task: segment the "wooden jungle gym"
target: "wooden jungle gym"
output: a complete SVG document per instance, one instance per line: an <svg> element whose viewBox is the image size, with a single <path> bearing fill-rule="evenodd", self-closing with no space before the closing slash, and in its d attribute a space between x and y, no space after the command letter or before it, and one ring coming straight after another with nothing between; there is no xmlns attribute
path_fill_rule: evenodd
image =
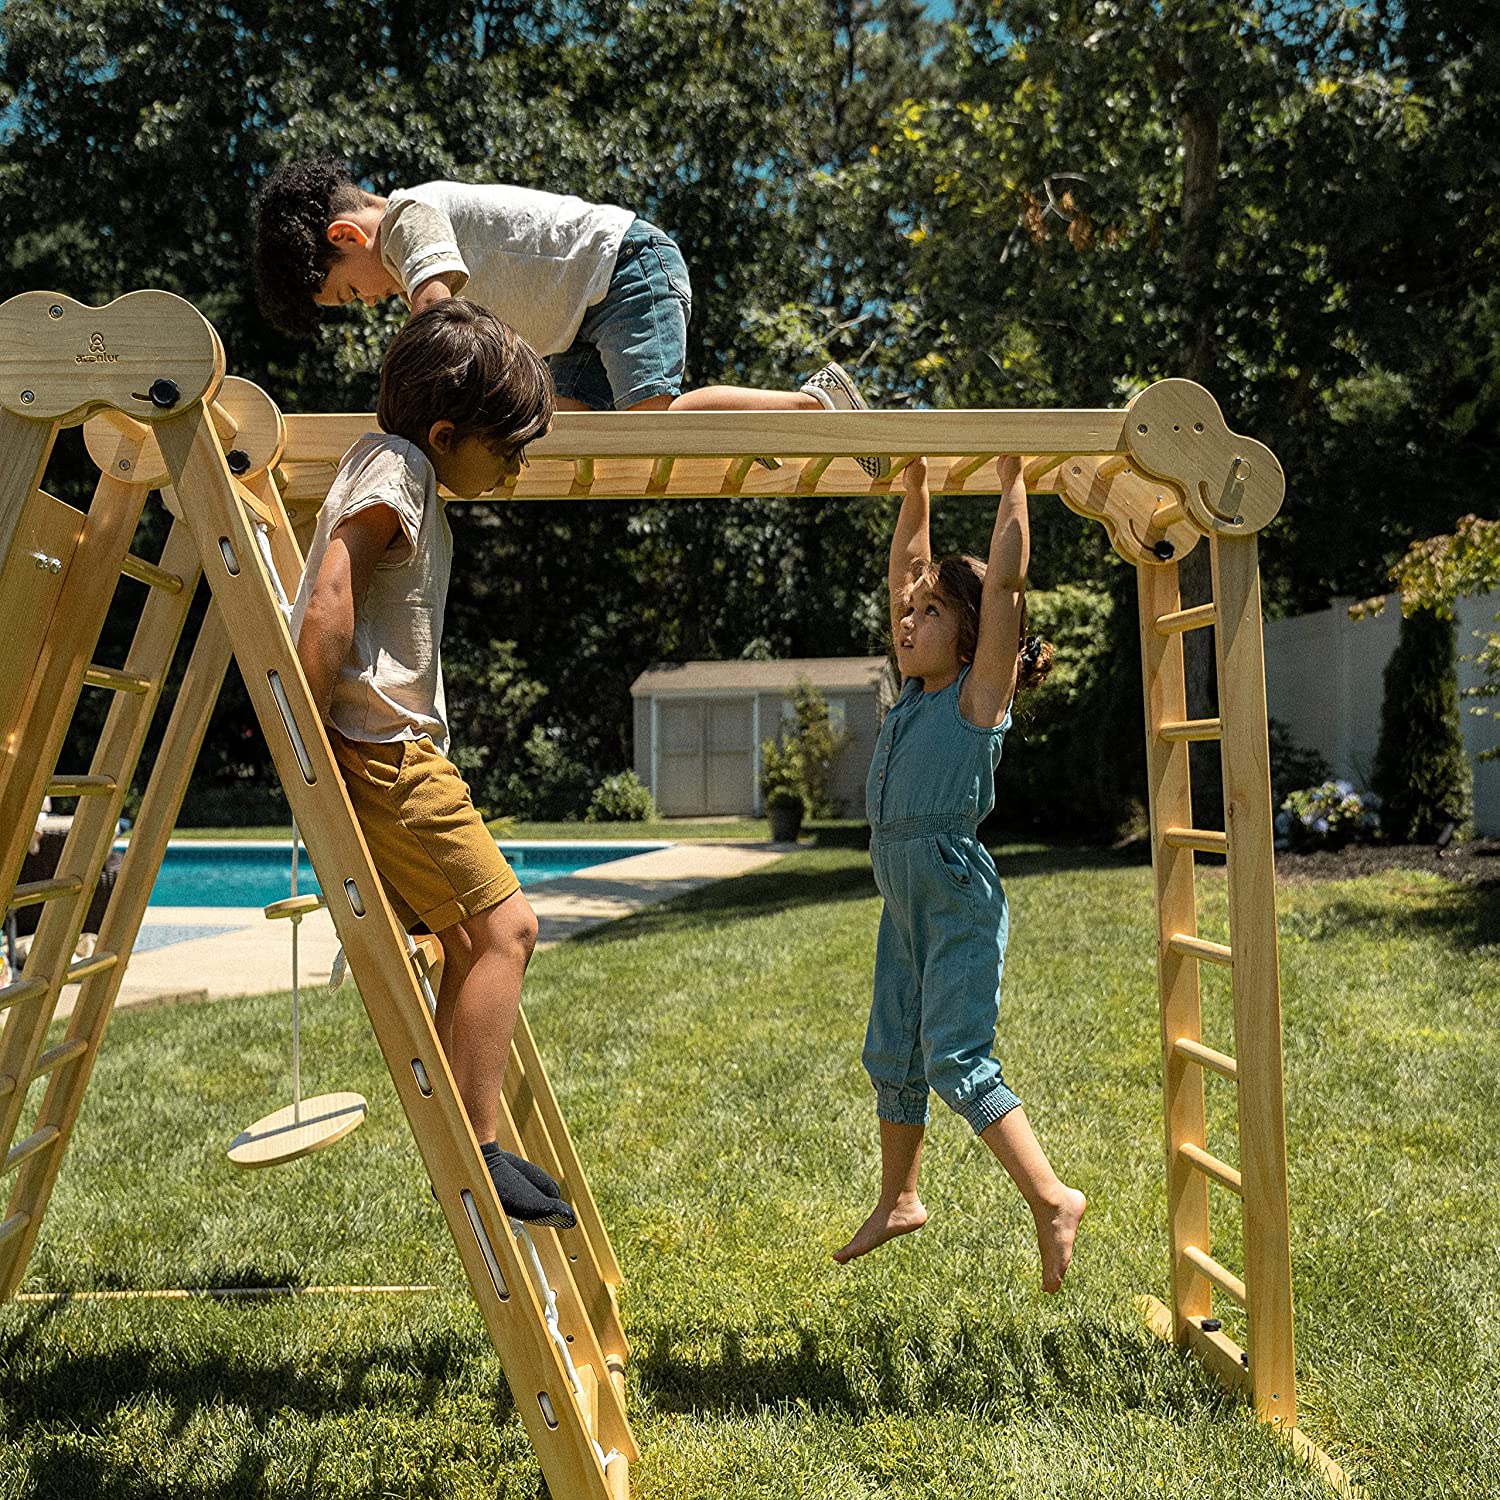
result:
<svg viewBox="0 0 1500 1500"><path fill-rule="evenodd" d="M0 593L9 623L0 646L0 907L45 903L23 973L0 992L0 1143L8 1204L0 1224L0 1302L15 1294L26 1268L230 655L237 660L398 1094L550 1491L560 1500L627 1496L636 1447L623 1405L627 1344L615 1303L620 1270L524 1018L507 1069L499 1140L556 1176L580 1217L576 1230L522 1232L501 1212L421 994L421 975L383 893L306 686L277 596L296 594L304 538L344 450L374 424L368 415L287 415L250 382L227 378L217 333L189 303L161 291L139 291L98 309L42 291L0 305ZM1027 486L1104 525L1116 550L1137 567L1157 926L1170 1236L1170 1302L1141 1299L1152 1328L1195 1354L1342 1489L1343 1474L1297 1430L1272 823L1256 534L1280 509L1285 479L1267 447L1229 432L1211 395L1186 380L1152 385L1121 410L561 415L514 484L489 501L886 495L911 454L929 454L934 494L993 493L992 457L1025 452ZM160 746L92 958L71 958L200 578L212 596ZM100 478L86 514L40 487L60 429L80 425ZM16 884L45 795L78 801L55 877ZM1219 742L1227 828L1196 828L1189 794L1189 745ZM1218 669L1219 715L1186 717L1183 635L1212 629ZM1226 856L1230 945L1197 936L1196 853ZM1200 965L1226 966L1232 991L1235 1057L1206 1046L1200 1035ZM129 655L118 669L92 659L121 576L146 589ZM1227 1080L1238 1096L1239 1168L1210 1153L1205 1137L1205 1072ZM88 770L56 766L82 690L112 695L102 734ZM1210 1182L1242 1199L1243 1275L1213 1258L1209 1226ZM131 544L151 490L160 490L175 520L157 560L136 557ZM1212 561L1213 603L1181 607L1178 562L1205 539ZM898 454L891 477L872 484L848 454ZM63 987L79 987L64 1039L45 1045ZM1239 1306L1237 1344L1212 1313L1215 1292ZM783 457L776 471L754 464L754 454Z"/></svg>

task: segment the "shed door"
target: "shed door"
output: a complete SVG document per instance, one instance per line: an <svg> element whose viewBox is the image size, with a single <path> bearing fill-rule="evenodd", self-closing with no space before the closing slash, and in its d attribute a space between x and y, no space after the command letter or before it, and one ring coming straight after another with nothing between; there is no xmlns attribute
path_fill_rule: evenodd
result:
<svg viewBox="0 0 1500 1500"><path fill-rule="evenodd" d="M752 742L752 709L749 699L708 700L707 706L707 813L751 816L754 811L754 748Z"/></svg>
<svg viewBox="0 0 1500 1500"><path fill-rule="evenodd" d="M754 809L754 748L752 742L752 707L749 699L683 699L659 698L656 801L664 816L751 815Z"/></svg>

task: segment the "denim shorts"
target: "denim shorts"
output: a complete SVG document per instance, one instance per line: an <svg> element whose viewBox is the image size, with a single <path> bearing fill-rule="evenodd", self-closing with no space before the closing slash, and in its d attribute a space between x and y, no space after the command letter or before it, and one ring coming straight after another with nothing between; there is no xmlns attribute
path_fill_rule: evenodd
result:
<svg viewBox="0 0 1500 1500"><path fill-rule="evenodd" d="M638 217L624 236L605 298L588 310L570 348L548 359L557 395L579 401L596 411L624 410L655 396L681 394L686 352L686 333L691 311L691 291L687 266L675 243L657 227Z"/></svg>

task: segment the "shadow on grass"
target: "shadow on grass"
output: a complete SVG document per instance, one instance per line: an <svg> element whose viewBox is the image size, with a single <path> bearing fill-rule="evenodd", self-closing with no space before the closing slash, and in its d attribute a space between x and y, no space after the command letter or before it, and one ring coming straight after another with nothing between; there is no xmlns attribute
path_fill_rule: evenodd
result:
<svg viewBox="0 0 1500 1500"><path fill-rule="evenodd" d="M700 930L828 902L872 899L878 894L867 859L852 860L834 868L823 866L785 869L780 863L734 878L716 882L576 936L574 944L607 944L687 927Z"/></svg>
<svg viewBox="0 0 1500 1500"><path fill-rule="evenodd" d="M869 827L863 826L820 829L796 851L814 857L807 865L778 863L732 879L720 880L574 937L575 944L606 944L691 926L700 929L831 902L874 899L878 894L868 859ZM1001 849L997 862L1003 881L1092 869L1128 868L1140 862L1134 855L1100 848L1023 846ZM849 851L849 860L831 866L815 857L827 851Z"/></svg>
<svg viewBox="0 0 1500 1500"><path fill-rule="evenodd" d="M1289 913L1281 919L1288 927L1310 931L1319 936L1336 936L1341 933L1376 932L1384 939L1434 940L1466 957L1482 946L1500 944L1500 884L1454 884L1422 893L1422 899L1401 907L1392 902L1388 892L1364 900L1357 886L1352 886L1319 909L1306 915Z"/></svg>
<svg viewBox="0 0 1500 1500"><path fill-rule="evenodd" d="M663 1328L631 1362L644 1394L655 1410L687 1415L711 1413L745 1415L794 1403L858 1422L879 1414L938 1415L959 1408L1021 1413L1066 1405L1093 1409L1150 1406L1164 1414L1185 1417L1235 1400L1207 1380L1163 1381L1164 1369L1181 1358L1147 1335L1110 1322L1087 1320L1039 1335L1027 1327L965 1320L939 1335L874 1323L831 1340L813 1328L792 1329L797 1347L763 1355L748 1353L740 1330L723 1331L716 1354L681 1353L682 1344L701 1344L701 1334L683 1336Z"/></svg>
<svg viewBox="0 0 1500 1500"><path fill-rule="evenodd" d="M0 1435L16 1443L28 1427L49 1427L61 1420L83 1432L103 1430L119 1409L152 1397L171 1413L169 1431L177 1437L201 1410L228 1405L244 1412L256 1428L263 1429L279 1410L292 1409L311 1419L383 1406L411 1415L433 1408L444 1384L474 1355L471 1341L426 1329L410 1340L376 1341L356 1350L325 1352L314 1365L263 1350L211 1348L191 1351L130 1339L113 1347L89 1350L36 1348L34 1336L69 1304L61 1301L32 1308L22 1326L0 1341L0 1368L14 1368L23 1354L29 1367L23 1379L10 1383L0 1415ZM508 1391L498 1386L495 1396L498 1417L513 1409ZM115 1493L86 1487L68 1491L78 1495ZM269 1304L236 1300L235 1307L249 1309ZM391 1380L391 1372L399 1372L399 1386Z"/></svg>

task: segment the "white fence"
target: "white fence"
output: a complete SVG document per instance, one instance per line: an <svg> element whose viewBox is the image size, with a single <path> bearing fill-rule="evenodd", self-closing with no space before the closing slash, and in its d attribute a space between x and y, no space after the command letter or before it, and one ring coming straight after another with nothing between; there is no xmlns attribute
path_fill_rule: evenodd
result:
<svg viewBox="0 0 1500 1500"><path fill-rule="evenodd" d="M1399 599L1392 595L1381 614L1354 621L1348 616L1348 601L1336 601L1327 611L1265 622L1268 714L1286 725L1296 743L1323 754L1338 775L1368 788L1379 736L1385 666L1396 646L1400 623ZM1462 734L1474 768L1475 830L1482 836L1500 836L1500 761L1478 762L1478 753L1496 745L1500 721L1471 713L1476 700L1461 701ZM1473 632L1493 629L1495 616L1500 613L1500 593L1461 600L1457 612L1457 642L1460 656L1470 656L1479 647ZM1481 674L1472 662L1459 660L1459 689L1478 684ZM1491 707L1500 706L1496 700L1477 700Z"/></svg>

